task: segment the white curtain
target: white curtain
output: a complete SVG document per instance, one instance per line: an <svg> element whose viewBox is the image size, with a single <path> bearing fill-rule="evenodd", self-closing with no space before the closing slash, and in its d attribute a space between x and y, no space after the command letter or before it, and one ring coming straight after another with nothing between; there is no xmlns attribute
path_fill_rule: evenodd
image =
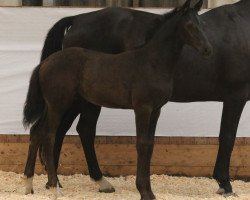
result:
<svg viewBox="0 0 250 200"><path fill-rule="evenodd" d="M213 8L226 4L230 4L238 2L240 0L208 0L208 8Z"/></svg>
<svg viewBox="0 0 250 200"><path fill-rule="evenodd" d="M0 0L0 6L21 6L22 4L22 0Z"/></svg>
<svg viewBox="0 0 250 200"><path fill-rule="evenodd" d="M65 16L75 15L85 12L93 11L93 9L88 8L30 8L26 7L18 8L6 8L2 7L0 10L0 22L1 26L0 37L0 134L22 134L26 133L22 126L22 111L27 91L28 84L31 72L39 62L40 54L45 36L47 32L56 21ZM190 103L186 104L180 103L169 103L163 108L157 129L157 135L174 136L218 136L222 103L208 102L206 103ZM125 110L103 109L98 124L97 131L98 135L135 135L135 130L134 115L132 111ZM238 136L250 136L250 104L248 103L244 110L239 127ZM167 10L162 9L146 10L157 13L162 13ZM76 133L74 124L70 131L71 135Z"/></svg>

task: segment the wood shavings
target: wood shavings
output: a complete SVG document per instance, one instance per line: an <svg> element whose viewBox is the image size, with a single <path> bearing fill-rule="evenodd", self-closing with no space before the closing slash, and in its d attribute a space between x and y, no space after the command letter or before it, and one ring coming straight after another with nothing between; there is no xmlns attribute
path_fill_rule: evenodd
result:
<svg viewBox="0 0 250 200"><path fill-rule="evenodd" d="M89 176L78 174L70 176L59 176L60 181L63 186L62 191L64 196L57 199L59 200L118 200L138 200L140 197L135 185L135 177L131 176L115 178L106 178L115 188L117 192L108 194L98 192L98 185L91 181ZM158 200L200 200L198 199L207 200L224 200L225 198L215 193L218 188L218 186L215 180L207 178L197 178L175 177L164 175L152 175L151 178L152 188ZM47 181L47 175L35 175L34 180L34 195L24 195L25 188L24 187L24 182L21 174L17 174L12 172L6 172L0 171L0 200L49 200L53 199L53 192L44 188ZM250 183L236 180L232 182L233 187L238 196L239 197L228 197L227 200L250 200Z"/></svg>

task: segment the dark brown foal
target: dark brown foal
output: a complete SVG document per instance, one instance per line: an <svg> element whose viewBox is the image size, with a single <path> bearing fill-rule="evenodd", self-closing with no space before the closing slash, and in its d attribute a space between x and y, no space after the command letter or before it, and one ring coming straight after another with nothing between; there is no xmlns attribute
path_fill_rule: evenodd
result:
<svg viewBox="0 0 250 200"><path fill-rule="evenodd" d="M69 48L52 55L40 64L40 69L34 71L32 76L24 113L25 115L24 120L25 124L35 123L32 128L30 148L25 173L27 177L26 193L32 193L32 180L34 172L35 157L38 144L42 143L44 147L45 158L48 174L49 183L51 187L56 187L58 183L53 157L53 150L56 132L61 120L67 111L77 99L82 99L93 104L106 107L113 108L133 109L135 113L136 130L137 138L136 147L138 155L137 162L137 172L136 185L141 195L141 199L148 200L155 199L150 183L150 162L153 150L155 130L161 107L167 103L171 96L173 85L173 79L175 68L184 44L190 45L206 56L211 54L212 48L201 28L197 13L200 8L202 1L200 1L191 9L189 0L179 9L175 9L171 18L167 19L164 24L146 46L116 55L107 54L80 48ZM34 103L38 103L40 110L37 110L33 107Z"/></svg>

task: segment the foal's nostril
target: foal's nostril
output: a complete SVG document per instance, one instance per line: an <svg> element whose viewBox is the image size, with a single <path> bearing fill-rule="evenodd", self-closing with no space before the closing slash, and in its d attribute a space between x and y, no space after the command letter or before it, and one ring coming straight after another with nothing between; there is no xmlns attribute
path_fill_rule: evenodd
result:
<svg viewBox="0 0 250 200"><path fill-rule="evenodd" d="M205 49L204 47L203 54L203 55L207 57L211 55L212 53L212 49L208 47L206 47Z"/></svg>

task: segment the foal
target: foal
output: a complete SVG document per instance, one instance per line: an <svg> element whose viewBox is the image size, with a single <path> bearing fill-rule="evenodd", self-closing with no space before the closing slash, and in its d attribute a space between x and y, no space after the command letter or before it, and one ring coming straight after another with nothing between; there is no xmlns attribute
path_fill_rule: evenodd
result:
<svg viewBox="0 0 250 200"><path fill-rule="evenodd" d="M69 48L54 54L49 57L40 64L40 68L36 68L31 77L29 89L24 110L24 125L33 124L30 133L30 144L28 157L24 174L27 176L26 187L26 194L33 192L32 180L34 173L35 161L38 147L41 142L44 146L45 158L48 174L48 181L51 187L56 187L58 183L53 160L53 150L56 131L65 112L69 109L76 99L81 99L86 102L86 108L89 102L96 105L114 108L133 109L135 113L136 128L137 138L136 147L138 155L137 162L137 172L136 185L141 195L141 199L148 200L155 199L150 183L150 162L153 150L155 130L161 107L168 102L172 94L173 80L176 64L185 43L195 48L205 56L211 55L212 50L211 46L206 37L201 29L197 13L199 9L199 4L190 9L190 0L187 0L185 4L179 9L175 9L171 18L167 19L164 24L146 46L116 55L111 55L80 48Z"/></svg>

